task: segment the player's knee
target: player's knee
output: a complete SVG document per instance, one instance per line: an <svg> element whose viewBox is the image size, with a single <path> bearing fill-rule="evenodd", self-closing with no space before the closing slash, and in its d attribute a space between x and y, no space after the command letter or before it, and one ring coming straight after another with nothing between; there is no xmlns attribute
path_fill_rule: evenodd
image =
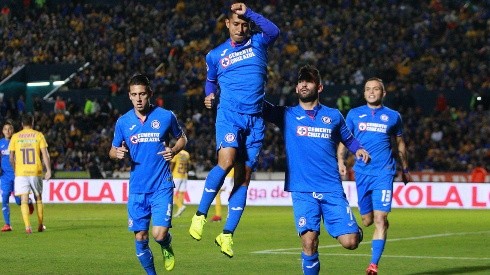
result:
<svg viewBox="0 0 490 275"><path fill-rule="evenodd" d="M373 218L370 216L362 216L362 224L367 227L368 226L372 225L373 223Z"/></svg>
<svg viewBox="0 0 490 275"><path fill-rule="evenodd" d="M347 234L349 235L345 235L343 238L339 238L340 244L345 248L351 250L353 250L357 248L359 243L358 234Z"/></svg>

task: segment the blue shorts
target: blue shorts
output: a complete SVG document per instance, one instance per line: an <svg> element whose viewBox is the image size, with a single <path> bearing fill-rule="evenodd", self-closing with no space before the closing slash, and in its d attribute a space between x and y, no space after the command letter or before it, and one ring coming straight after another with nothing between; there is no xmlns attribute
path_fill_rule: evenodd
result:
<svg viewBox="0 0 490 275"><path fill-rule="evenodd" d="M361 216L367 214L374 210L386 212L390 212L391 210L393 187L394 175L387 175L375 176L367 175L356 173L355 177L357 189L358 197L358 205Z"/></svg>
<svg viewBox="0 0 490 275"><path fill-rule="evenodd" d="M225 109L218 109L216 121L216 149L231 147L237 148L239 159L245 162L246 165L254 170L257 164L260 151L263 143L265 127L262 116L259 114L252 115L236 113Z"/></svg>
<svg viewBox="0 0 490 275"><path fill-rule="evenodd" d="M356 233L359 231L357 223L346 198L345 194L331 193L313 193L291 192L292 198L294 217L297 231L300 236L307 231L316 231L320 236L320 223L322 219L327 232L334 238L347 234Z"/></svg>
<svg viewBox="0 0 490 275"><path fill-rule="evenodd" d="M173 200L173 188L165 188L165 189L157 191L153 193L141 193L129 194L127 206L128 210L128 229L131 231L149 231L150 221L151 219L154 226L161 226L171 228L171 224Z"/></svg>
<svg viewBox="0 0 490 275"><path fill-rule="evenodd" d="M15 177L12 173L11 177L10 175L2 175L1 179L0 177L1 185L1 190L6 193L12 193L14 190L14 181Z"/></svg>

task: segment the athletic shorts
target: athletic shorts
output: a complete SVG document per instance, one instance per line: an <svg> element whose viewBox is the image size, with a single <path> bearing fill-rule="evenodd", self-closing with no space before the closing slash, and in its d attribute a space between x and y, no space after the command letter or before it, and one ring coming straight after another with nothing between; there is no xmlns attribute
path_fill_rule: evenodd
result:
<svg viewBox="0 0 490 275"><path fill-rule="evenodd" d="M23 194L28 194L32 191L37 198L40 195L42 195L43 187L43 181L42 177L38 176L16 176L14 181L15 189L15 196L19 196Z"/></svg>
<svg viewBox="0 0 490 275"><path fill-rule="evenodd" d="M239 159L244 161L247 166L255 170L258 160L259 153L261 149L264 137L265 126L262 116L258 114L254 115L242 114L223 109L218 109L216 121L216 149L232 147L237 149Z"/></svg>
<svg viewBox="0 0 490 275"><path fill-rule="evenodd" d="M128 210L128 229L131 231L148 231L151 219L153 226L161 226L171 228L171 224L173 200L173 188L165 188L152 193L131 193L129 194L127 206Z"/></svg>
<svg viewBox="0 0 490 275"><path fill-rule="evenodd" d="M294 217L297 231L300 236L307 231L316 231L320 236L320 224L323 218L324 225L327 232L334 238L347 234L358 233L359 228L348 202L344 194L332 193L314 193L292 192L292 198Z"/></svg>
<svg viewBox="0 0 490 275"><path fill-rule="evenodd" d="M14 183L15 177L12 173L12 175L5 175L4 173L0 179L1 184L1 189L2 191L10 194L10 193L14 191Z"/></svg>
<svg viewBox="0 0 490 275"><path fill-rule="evenodd" d="M358 197L358 205L361 216L367 214L374 210L386 212L391 212L392 199L394 175L385 175L377 176L367 175L356 173L355 177L357 189Z"/></svg>
<svg viewBox="0 0 490 275"><path fill-rule="evenodd" d="M187 179L183 178L177 179L179 178L173 178L174 183L175 187L175 192L186 192L187 190Z"/></svg>

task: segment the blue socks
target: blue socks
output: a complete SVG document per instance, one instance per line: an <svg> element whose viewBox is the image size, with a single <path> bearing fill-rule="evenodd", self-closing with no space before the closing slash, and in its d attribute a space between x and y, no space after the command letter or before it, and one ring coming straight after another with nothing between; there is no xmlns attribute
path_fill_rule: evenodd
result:
<svg viewBox="0 0 490 275"><path fill-rule="evenodd" d="M211 205L223 183L226 175L226 171L222 169L219 165L216 165L209 173L206 179L202 197L197 212L207 215L208 212Z"/></svg>
<svg viewBox="0 0 490 275"><path fill-rule="evenodd" d="M224 233L229 233L227 232L233 233L238 225L246 205L247 194L248 190L248 186L239 186L230 196L228 204L228 215L224 229Z"/></svg>
<svg viewBox="0 0 490 275"><path fill-rule="evenodd" d="M303 274L308 275L315 275L319 274L320 268L320 262L318 256L319 256L318 252L317 252L310 256L306 255L303 251L301 254L302 260L302 264Z"/></svg>
<svg viewBox="0 0 490 275"><path fill-rule="evenodd" d="M135 240L136 254L140 263L147 273L149 275L156 275L156 271L154 266L153 257L151 250L149 246L149 241L147 240L143 240L141 241Z"/></svg>
<svg viewBox="0 0 490 275"><path fill-rule="evenodd" d="M385 242L387 241L378 239L376 240L372 240L372 254L371 263L378 265L378 263L384 250L385 244Z"/></svg>
<svg viewBox="0 0 490 275"><path fill-rule="evenodd" d="M10 214L9 199L10 193L4 192L2 194L2 211L5 223L6 224L10 225Z"/></svg>
<svg viewBox="0 0 490 275"><path fill-rule="evenodd" d="M168 232L166 237L162 240L157 240L155 239L156 242L163 248L167 248L171 245L172 237L170 233L171 232Z"/></svg>

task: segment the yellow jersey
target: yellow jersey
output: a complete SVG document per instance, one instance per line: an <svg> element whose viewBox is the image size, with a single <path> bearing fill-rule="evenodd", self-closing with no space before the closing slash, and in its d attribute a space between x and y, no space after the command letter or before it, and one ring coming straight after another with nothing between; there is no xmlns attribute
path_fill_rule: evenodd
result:
<svg viewBox="0 0 490 275"><path fill-rule="evenodd" d="M44 136L41 132L31 129L23 129L13 135L9 144L9 151L15 152L15 176L42 176L43 172L43 167L41 159L41 149L49 147L48 146Z"/></svg>
<svg viewBox="0 0 490 275"><path fill-rule="evenodd" d="M174 156L171 162L173 165L172 174L173 178L178 179L187 179L188 177L188 172L190 161L190 155L187 151L183 150L181 150L178 154Z"/></svg>

